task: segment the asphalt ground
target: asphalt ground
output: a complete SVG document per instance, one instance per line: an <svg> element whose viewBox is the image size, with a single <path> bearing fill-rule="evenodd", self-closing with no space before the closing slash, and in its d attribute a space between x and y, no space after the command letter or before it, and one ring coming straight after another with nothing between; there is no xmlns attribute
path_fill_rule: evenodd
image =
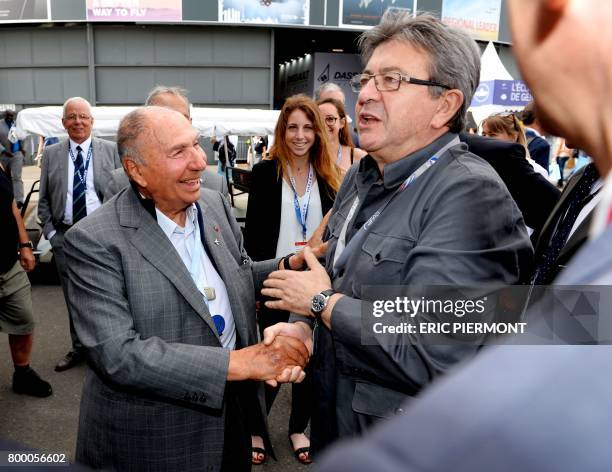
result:
<svg viewBox="0 0 612 472"><path fill-rule="evenodd" d="M51 397L43 399L14 394L11 388L13 370L7 336L0 332L0 438L13 440L48 453L65 453L70 460L74 459L82 384L87 367L82 365L61 373L54 372L54 367L70 348L70 340L66 307L61 289L53 270L37 270L32 277L32 296L34 315L37 322L31 366L52 385L54 392ZM289 386L283 386L269 415L269 430L278 461L270 458L262 466L254 466L252 470L271 471L307 470L307 466L299 464L293 456L287 438L287 434L291 395ZM31 168L27 168L26 192L38 173Z"/></svg>

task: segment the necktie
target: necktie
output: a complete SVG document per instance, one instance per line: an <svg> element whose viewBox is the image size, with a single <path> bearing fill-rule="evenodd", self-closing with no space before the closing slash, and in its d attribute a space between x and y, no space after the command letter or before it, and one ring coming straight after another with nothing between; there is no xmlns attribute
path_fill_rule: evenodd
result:
<svg viewBox="0 0 612 472"><path fill-rule="evenodd" d="M77 153L74 163L73 192L72 194L73 200L73 225L81 219L87 215L86 204L86 196L85 173L82 151L82 147L78 146L76 147Z"/></svg>
<svg viewBox="0 0 612 472"><path fill-rule="evenodd" d="M584 172L575 186L572 190L566 202L566 210L564 215L557 225L556 229L552 236L550 244L543 256L536 272L536 276L534 282L537 286L551 283L558 271L556 260L565 244L572 228L580 212L589 199L590 192L592 185L596 182L599 177L598 173L594 165L590 163L586 167Z"/></svg>

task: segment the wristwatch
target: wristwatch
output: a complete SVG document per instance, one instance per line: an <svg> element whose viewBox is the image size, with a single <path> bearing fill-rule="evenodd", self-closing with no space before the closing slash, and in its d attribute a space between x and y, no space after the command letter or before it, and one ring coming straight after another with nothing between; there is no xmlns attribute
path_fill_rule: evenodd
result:
<svg viewBox="0 0 612 472"><path fill-rule="evenodd" d="M19 244L19 248L29 248L33 250L34 248L33 243L30 241L26 241L28 242L20 243Z"/></svg>
<svg viewBox="0 0 612 472"><path fill-rule="evenodd" d="M332 289L327 289L314 296L311 301L311 311L317 320L323 311L324 311L328 303L330 296L337 292Z"/></svg>

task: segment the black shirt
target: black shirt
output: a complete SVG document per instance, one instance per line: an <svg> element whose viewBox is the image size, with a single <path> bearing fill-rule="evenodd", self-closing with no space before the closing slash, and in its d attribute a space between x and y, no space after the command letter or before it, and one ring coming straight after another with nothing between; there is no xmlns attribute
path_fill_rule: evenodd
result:
<svg viewBox="0 0 612 472"><path fill-rule="evenodd" d="M14 198L11 180L5 172L0 167L0 261L0 274L10 270L18 259L18 230L17 223L14 216L12 207Z"/></svg>

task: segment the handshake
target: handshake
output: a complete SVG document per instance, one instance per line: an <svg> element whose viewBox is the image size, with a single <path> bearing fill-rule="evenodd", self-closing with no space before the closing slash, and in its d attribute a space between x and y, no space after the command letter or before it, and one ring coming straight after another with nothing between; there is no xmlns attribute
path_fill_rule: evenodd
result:
<svg viewBox="0 0 612 472"><path fill-rule="evenodd" d="M227 380L231 381L250 380L266 381L270 386L276 386L280 383L292 382L299 383L305 378L304 369L313 350L312 334L310 328L304 323L279 323L269 327L264 332L264 338L261 343L230 352L230 359Z"/></svg>

